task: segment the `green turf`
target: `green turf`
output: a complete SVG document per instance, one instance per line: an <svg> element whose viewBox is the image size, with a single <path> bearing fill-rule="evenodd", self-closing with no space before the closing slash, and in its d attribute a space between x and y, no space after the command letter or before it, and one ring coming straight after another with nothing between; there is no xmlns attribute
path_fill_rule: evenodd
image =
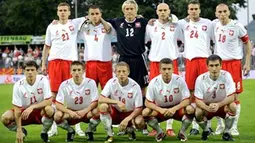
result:
<svg viewBox="0 0 255 143"><path fill-rule="evenodd" d="M244 80L244 91L241 96L241 101L242 105L241 114L239 125L240 136L235 138L237 143L255 143L255 118L254 114L255 108L255 80ZM11 103L12 93L12 85L0 85L0 112L1 114L6 110L12 107ZM41 126L39 125L32 125L25 127L28 131L28 137L26 143L39 143L41 142L40 138L40 134ZM15 143L15 133L7 130L0 122L0 143ZM95 142L103 142L106 136L103 126L100 124L97 129L97 131L94 136L95 138ZM50 137L51 143L57 143L65 142L66 132L59 128L58 130L59 132L58 136ZM137 140L133 143L144 143L155 142L154 137L149 137L145 136L138 132L137 135ZM215 142L225 142L221 140L221 136L217 136L210 136L208 141L208 143ZM119 137L115 136L115 142L122 142L120 143L129 142L127 136L123 136ZM197 143L201 142L200 136L189 136L188 142L197 142ZM168 137L161 143L172 142L179 142L176 137ZM75 136L75 140L74 143L79 142L87 142L84 137ZM178 131L180 127L180 122L175 121L173 126L176 131ZM215 118L213 121L213 127L215 130ZM85 129L86 125L82 123L82 128ZM163 123L160 125L165 128L165 124ZM114 129L116 133L118 129Z"/></svg>

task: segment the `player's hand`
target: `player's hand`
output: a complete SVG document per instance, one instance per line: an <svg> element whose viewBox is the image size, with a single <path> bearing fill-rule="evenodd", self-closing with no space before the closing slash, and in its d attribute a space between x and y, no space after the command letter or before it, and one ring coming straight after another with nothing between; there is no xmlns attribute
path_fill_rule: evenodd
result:
<svg viewBox="0 0 255 143"><path fill-rule="evenodd" d="M163 108L161 108L159 112L159 113L163 115L167 114L168 110L167 112L167 109Z"/></svg>
<svg viewBox="0 0 255 143"><path fill-rule="evenodd" d="M22 130L18 130L16 134L16 143L23 143L23 138L24 136Z"/></svg>
<svg viewBox="0 0 255 143"><path fill-rule="evenodd" d="M157 20L155 19L151 19L148 21L148 25L153 26L155 21Z"/></svg>
<svg viewBox="0 0 255 143"><path fill-rule="evenodd" d="M54 19L52 22L53 26L54 25L58 24L59 21Z"/></svg>
<svg viewBox="0 0 255 143"><path fill-rule="evenodd" d="M167 116L172 117L175 113L177 111L173 108L169 108L167 111L165 116Z"/></svg>
<svg viewBox="0 0 255 143"><path fill-rule="evenodd" d="M29 116L33 110L33 108L31 106L29 107L22 112L21 117L23 120L27 120Z"/></svg>
<svg viewBox="0 0 255 143"><path fill-rule="evenodd" d="M218 111L219 107L220 106L216 103L211 103L210 105L209 103L209 108L211 112L215 112L214 113Z"/></svg>
<svg viewBox="0 0 255 143"><path fill-rule="evenodd" d="M71 111L68 113L71 118L74 119L80 119L82 117L76 113L78 112Z"/></svg>
<svg viewBox="0 0 255 143"><path fill-rule="evenodd" d="M243 66L243 74L244 76L248 76L248 75L250 71L250 66L246 64Z"/></svg>
<svg viewBox="0 0 255 143"><path fill-rule="evenodd" d="M129 120L126 118L123 120L122 121L119 125L119 131L125 131L128 124L130 120Z"/></svg>
<svg viewBox="0 0 255 143"><path fill-rule="evenodd" d="M80 110L75 112L81 117L84 117L87 113L88 112L87 108L84 110Z"/></svg>
<svg viewBox="0 0 255 143"><path fill-rule="evenodd" d="M41 71L42 69L42 74L46 76L47 75L47 71L46 66L45 64L42 64Z"/></svg>
<svg viewBox="0 0 255 143"><path fill-rule="evenodd" d="M117 105L121 110L122 112L126 111L126 107L125 104L119 101L117 104Z"/></svg>

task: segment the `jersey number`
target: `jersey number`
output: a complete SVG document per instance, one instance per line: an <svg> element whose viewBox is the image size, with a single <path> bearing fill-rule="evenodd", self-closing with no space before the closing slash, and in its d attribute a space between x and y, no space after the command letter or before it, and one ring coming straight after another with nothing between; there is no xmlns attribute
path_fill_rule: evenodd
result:
<svg viewBox="0 0 255 143"><path fill-rule="evenodd" d="M226 35L219 34L219 37L218 42L220 42L224 43L226 40Z"/></svg>
<svg viewBox="0 0 255 143"><path fill-rule="evenodd" d="M62 40L64 41L69 40L69 36L68 33L63 33L62 36Z"/></svg>
<svg viewBox="0 0 255 143"><path fill-rule="evenodd" d="M196 31L192 30L190 34L190 38L198 38L198 31Z"/></svg>
<svg viewBox="0 0 255 143"><path fill-rule="evenodd" d="M98 41L98 37L97 34L95 34L94 39L94 41Z"/></svg>
<svg viewBox="0 0 255 143"><path fill-rule="evenodd" d="M165 40L165 32L162 32L162 40Z"/></svg>
<svg viewBox="0 0 255 143"><path fill-rule="evenodd" d="M133 37L134 35L134 29L132 28L129 29L128 27L126 30L126 37Z"/></svg>
<svg viewBox="0 0 255 143"><path fill-rule="evenodd" d="M33 104L37 102L36 98L37 97L33 96L31 97L30 98L30 104Z"/></svg>
<svg viewBox="0 0 255 143"><path fill-rule="evenodd" d="M82 104L83 102L83 97L81 96L79 97L75 97L75 102L73 103L78 104Z"/></svg>
<svg viewBox="0 0 255 143"><path fill-rule="evenodd" d="M213 93L212 98L215 99L216 97L216 90L214 90Z"/></svg>
<svg viewBox="0 0 255 143"><path fill-rule="evenodd" d="M120 101L125 104L126 101L125 98L123 98L119 97L119 101Z"/></svg>
<svg viewBox="0 0 255 143"><path fill-rule="evenodd" d="M166 95L164 96L165 102L172 102L173 100L173 96L172 95L168 96Z"/></svg>

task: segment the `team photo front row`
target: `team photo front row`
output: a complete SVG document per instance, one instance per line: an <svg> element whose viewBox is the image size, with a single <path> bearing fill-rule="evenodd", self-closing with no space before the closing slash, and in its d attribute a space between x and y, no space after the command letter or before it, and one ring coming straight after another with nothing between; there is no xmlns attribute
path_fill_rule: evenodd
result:
<svg viewBox="0 0 255 143"><path fill-rule="evenodd" d="M173 61L168 58L161 59L159 65L160 75L156 76L150 81L146 91L145 98L143 98L141 87L132 79L128 77L130 72L129 65L123 61L116 64L115 69L116 77L111 78L106 84L101 93L98 93L98 89L95 81L89 78L84 77L84 63L77 61L73 61L70 68L71 78L61 83L55 101L52 97L49 81L47 77L37 73L38 65L33 61L29 61L24 65L25 77L14 84L12 102L13 108L5 112L1 117L2 123L10 130L16 132L16 142L23 143L24 139L28 134L24 126L32 124L42 124L41 139L45 142L49 142L49 137L47 133L54 122L61 128L67 131L66 142L74 141L75 131L72 126L80 122L88 123L85 133L88 141L93 141L96 128L101 121L107 133L105 143L110 143L114 141L112 125L119 125L119 131L128 134L128 140L136 140L135 130L143 130L147 125L156 131L155 139L158 143L167 136L158 123L172 119L182 122L177 137L182 141L187 141L186 131L189 127L194 119L203 130L201 139L206 141L211 133L207 122L214 117L220 117L225 120L225 128L222 135L222 139L226 141L231 141L235 140L229 132L234 122L236 112L235 95L236 90L234 82L230 73L221 69L222 63L222 59L217 55L211 55L206 60L208 71L198 76L195 83L194 95L191 95L185 80L179 75L173 73L174 70Z"/></svg>

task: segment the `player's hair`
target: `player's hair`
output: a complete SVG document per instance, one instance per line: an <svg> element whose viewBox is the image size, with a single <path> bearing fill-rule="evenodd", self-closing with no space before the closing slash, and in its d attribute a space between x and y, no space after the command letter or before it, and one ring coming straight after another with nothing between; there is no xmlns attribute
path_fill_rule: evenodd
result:
<svg viewBox="0 0 255 143"><path fill-rule="evenodd" d="M171 59L167 58L164 58L160 60L160 65L163 64L173 64L173 61Z"/></svg>
<svg viewBox="0 0 255 143"><path fill-rule="evenodd" d="M207 59L206 61L207 65L208 65L210 61L214 61L219 60L220 64L222 64L222 60L220 56L213 54L214 55L210 55Z"/></svg>
<svg viewBox="0 0 255 143"><path fill-rule="evenodd" d="M117 69L117 67L123 66L127 67L127 68L130 72L130 66L125 62L122 61L120 62L115 65L115 69Z"/></svg>
<svg viewBox="0 0 255 143"><path fill-rule="evenodd" d="M36 69L36 71L39 67L36 63L35 61L27 61L24 65L23 69L25 69L27 67L35 67Z"/></svg>
<svg viewBox="0 0 255 143"><path fill-rule="evenodd" d="M191 0L189 1L187 6L191 5L189 4L194 4L195 6L195 4L199 5L200 8L200 4L199 0Z"/></svg>
<svg viewBox="0 0 255 143"><path fill-rule="evenodd" d="M63 6L67 6L69 11L71 10L71 8L69 4L65 2L61 2L58 6L58 7Z"/></svg>
<svg viewBox="0 0 255 143"><path fill-rule="evenodd" d="M134 4L137 12L138 10L138 5L135 0L126 0L122 5L122 9L123 11L126 5Z"/></svg>
<svg viewBox="0 0 255 143"><path fill-rule="evenodd" d="M78 61L74 61L71 63L71 67L75 65L78 66L79 65L83 67L84 67L84 64L82 62Z"/></svg>
<svg viewBox="0 0 255 143"><path fill-rule="evenodd" d="M100 7L96 5L90 5L88 9L88 10L93 9L99 9L101 11Z"/></svg>

